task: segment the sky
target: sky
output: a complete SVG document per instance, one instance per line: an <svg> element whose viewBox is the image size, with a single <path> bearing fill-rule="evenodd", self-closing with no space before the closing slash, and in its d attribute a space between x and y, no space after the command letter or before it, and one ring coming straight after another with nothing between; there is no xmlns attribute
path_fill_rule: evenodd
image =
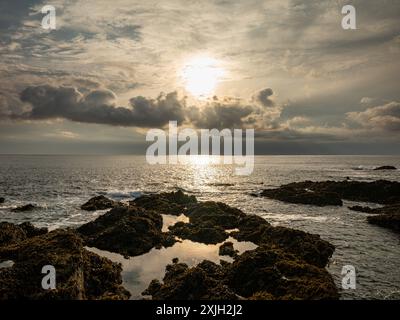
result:
<svg viewBox="0 0 400 320"><path fill-rule="evenodd" d="M400 1L392 0L319 1L309 0L171 0L166 1L100 0L0 0L0 153L47 153L142 154L146 148L145 134L150 128L166 128L169 121L177 121L181 128L188 127L198 129L248 128L255 129L256 154L400 154ZM356 30L342 29L342 7L348 3L356 8ZM42 27L43 14L41 10L45 4L56 8L56 30L47 30Z"/></svg>

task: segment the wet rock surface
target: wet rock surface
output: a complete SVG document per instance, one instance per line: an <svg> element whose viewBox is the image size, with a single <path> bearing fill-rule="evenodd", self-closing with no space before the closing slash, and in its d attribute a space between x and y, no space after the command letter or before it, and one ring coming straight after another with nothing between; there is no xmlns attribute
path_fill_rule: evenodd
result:
<svg viewBox="0 0 400 320"><path fill-rule="evenodd" d="M1 197L0 198L0 204L5 202L5 198Z"/></svg>
<svg viewBox="0 0 400 320"><path fill-rule="evenodd" d="M122 287L121 266L85 250L81 238L70 230L57 230L49 233L34 236L30 238L16 240L8 244L3 243L0 247L0 261L11 260L15 263L11 267L0 269L0 299L78 299L128 299L129 293ZM42 269L46 265L51 265L55 267L56 273L56 289L44 290L41 284L43 276Z"/></svg>
<svg viewBox="0 0 400 320"><path fill-rule="evenodd" d="M37 207L31 204L27 204L27 205L20 206L15 208L10 211L15 212L25 212L34 210Z"/></svg>
<svg viewBox="0 0 400 320"><path fill-rule="evenodd" d="M102 195L91 198L91 199L81 206L81 210L90 211L103 210L113 208L117 206L118 202L109 199Z"/></svg>
<svg viewBox="0 0 400 320"><path fill-rule="evenodd" d="M342 199L352 201L369 202L383 204L392 204L400 202L400 182L381 180L370 182L350 181L346 180L344 181L326 181L318 182L306 181L287 184L275 189L266 189L262 191L260 195L269 198L291 203L304 204L308 204L320 206L335 205L342 206Z"/></svg>
<svg viewBox="0 0 400 320"><path fill-rule="evenodd" d="M174 239L169 235L162 233L162 216L157 212L134 206L118 206L95 220L85 224L78 228L77 231L84 239L86 245L113 252L119 253L125 256L134 256L143 254L149 251L154 247L162 245L164 243L171 245L174 243Z"/></svg>

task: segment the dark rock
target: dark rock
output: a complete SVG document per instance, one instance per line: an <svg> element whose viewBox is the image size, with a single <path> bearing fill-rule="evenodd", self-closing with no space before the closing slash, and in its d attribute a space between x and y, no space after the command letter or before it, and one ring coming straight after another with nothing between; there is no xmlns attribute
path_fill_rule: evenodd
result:
<svg viewBox="0 0 400 320"><path fill-rule="evenodd" d="M374 168L373 170L397 170L397 168L393 166L389 166L385 165L387 166L382 166Z"/></svg>
<svg viewBox="0 0 400 320"><path fill-rule="evenodd" d="M74 232L65 230L57 230L52 232L27 239L11 245L0 247L0 260L13 260L13 267L0 269L0 300L13 299L54 299L58 300L93 299L127 299L131 295L122 287L121 270L121 265L114 263L107 259L98 256L84 249L82 241ZM43 290L41 284L43 276L41 268L46 265L53 265L56 270L56 289L50 290Z"/></svg>
<svg viewBox="0 0 400 320"><path fill-rule="evenodd" d="M224 242L219 248L219 255L223 256L223 255L232 257L233 258L237 256L238 254L238 250L235 250L232 242Z"/></svg>
<svg viewBox="0 0 400 320"><path fill-rule="evenodd" d="M225 271L228 287L241 296L254 299L254 297L264 297L268 299L338 299L339 295L337 289L331 276L324 268L320 268L306 263L293 255L273 247L260 247L251 251L247 251L238 257Z"/></svg>
<svg viewBox="0 0 400 320"><path fill-rule="evenodd" d="M222 275L222 267L214 264L207 260L195 267L190 268L185 264L180 263L166 266L166 274L163 280L163 284L156 280L153 280L143 294L147 295L151 295L154 300L234 300L238 298L220 279Z"/></svg>
<svg viewBox="0 0 400 320"><path fill-rule="evenodd" d="M270 198L292 203L312 204L321 206L328 205L342 205L341 199L353 201L372 202L382 204L392 204L400 202L400 182L381 180L371 182L349 181L345 181L333 181L311 182L313 181L298 182L284 185L276 189L271 189L263 190L261 195Z"/></svg>
<svg viewBox="0 0 400 320"><path fill-rule="evenodd" d="M1 197L0 198L0 204L5 202L5 198Z"/></svg>
<svg viewBox="0 0 400 320"><path fill-rule="evenodd" d="M380 208L372 209L370 213L378 214L376 215L367 217L367 221L372 224L373 224L390 229L398 233L400 232L400 204L393 204L395 205L390 205Z"/></svg>
<svg viewBox="0 0 400 320"><path fill-rule="evenodd" d="M17 207L11 210L13 212L25 212L33 210L36 208L35 206L31 204L28 204L23 206Z"/></svg>
<svg viewBox="0 0 400 320"><path fill-rule="evenodd" d="M290 203L301 204L313 205L320 206L342 206L343 203L338 194L330 192L317 192L301 188L293 187L288 187L284 186L277 189L266 189L262 191L261 196Z"/></svg>
<svg viewBox="0 0 400 320"><path fill-rule="evenodd" d="M374 213L374 209L373 209L369 207L361 206L352 206L347 208L351 209L350 210L359 212L368 213Z"/></svg>
<svg viewBox="0 0 400 320"><path fill-rule="evenodd" d="M27 222L17 225L11 223L5 222L0 222L0 247L5 245L16 244L26 239L39 235L46 234L48 230L45 228L38 228L34 227L31 223Z"/></svg>
<svg viewBox="0 0 400 320"><path fill-rule="evenodd" d="M176 236L182 239L187 239L195 242L199 242L207 244L216 244L221 242L227 239L228 235L223 228L218 226L204 223L198 224L178 222L174 225L169 227L170 232Z"/></svg>
<svg viewBox="0 0 400 320"><path fill-rule="evenodd" d="M177 263L167 266L165 276L162 284L157 280L153 280L143 294L150 295L156 300L177 300L198 299L217 300L221 299L230 300L247 298L272 300L277 299L338 299L339 295L332 278L326 270L306 263L295 256L274 247L261 247L254 250L245 252L232 263L226 263L219 265L206 260L194 267L190 268L185 264Z"/></svg>
<svg viewBox="0 0 400 320"><path fill-rule="evenodd" d="M250 241L260 246L265 245L276 246L299 257L308 263L320 267L325 267L334 251L334 246L328 242L321 239L319 235L316 235L297 230L284 227L273 227L264 219L258 216L253 215L249 215L241 219L239 226L239 231L231 233L231 236L240 241Z"/></svg>
<svg viewBox="0 0 400 320"><path fill-rule="evenodd" d="M151 209L156 211L161 214L178 215L186 212L187 208L193 204L197 203L197 200L195 196L191 196L184 194L180 189L176 192L155 194L153 195L145 195L134 200L129 203L131 204L142 207L146 209Z"/></svg>
<svg viewBox="0 0 400 320"><path fill-rule="evenodd" d="M84 238L86 245L95 247L101 249L119 253L126 256L134 256L143 254L149 251L154 247L160 245L164 242L171 242L172 238L162 233L162 216L156 212L132 206L120 206L111 210L93 221L81 226L77 230Z"/></svg>
<svg viewBox="0 0 400 320"><path fill-rule="evenodd" d="M89 211L104 210L113 208L119 204L119 203L109 199L102 195L100 195L92 198L80 207L83 210Z"/></svg>
<svg viewBox="0 0 400 320"><path fill-rule="evenodd" d="M372 224L373 224L390 229L398 233L400 233L400 214L382 214L384 215L380 215L367 217L367 221Z"/></svg>
<svg viewBox="0 0 400 320"><path fill-rule="evenodd" d="M202 202L192 206L187 212L186 214L189 218L190 222L198 225L203 224L209 224L217 226L226 229L238 228L239 220L243 217L247 215L240 210L236 208L231 207L221 202L216 202L209 201L205 202Z"/></svg>
<svg viewBox="0 0 400 320"><path fill-rule="evenodd" d="M241 210L231 207L223 203L208 201L194 204L187 210L186 214L189 218L190 223L179 222L169 228L170 232L176 236L183 239L188 239L197 242L201 242L207 244L216 244L222 242L227 239L229 235L224 230L238 227L240 219L246 216Z"/></svg>

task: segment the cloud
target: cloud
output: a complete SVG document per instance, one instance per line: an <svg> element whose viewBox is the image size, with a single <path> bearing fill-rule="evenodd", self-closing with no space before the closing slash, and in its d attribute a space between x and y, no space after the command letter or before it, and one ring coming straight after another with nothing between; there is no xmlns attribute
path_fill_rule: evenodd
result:
<svg viewBox="0 0 400 320"><path fill-rule="evenodd" d="M220 98L216 97L200 105L194 105L188 106L186 98L180 98L176 92L161 94L155 99L138 96L131 98L127 107L116 106L117 97L113 91L103 89L81 90L74 87L45 85L26 87L20 94L20 101L26 108L14 113L8 106L7 112L3 111L3 116L19 120L32 120L65 119L76 122L101 124L128 127L148 128L153 127L164 127L170 121L177 121L179 125L184 123L197 128L241 128L248 127L261 129L266 128L274 128L278 126L277 122L281 114L282 107L275 105L265 108L265 103L259 104L237 98L227 97ZM257 96L270 97L272 93L271 89L261 90ZM25 109L30 106L29 110Z"/></svg>
<svg viewBox="0 0 400 320"><path fill-rule="evenodd" d="M262 106L267 107L272 107L274 106L274 102L269 98L273 95L273 92L271 88L266 88L256 93L253 98L254 100L255 101L261 104Z"/></svg>
<svg viewBox="0 0 400 320"><path fill-rule="evenodd" d="M119 126L148 127L161 127L167 124L169 120L176 120L180 124L184 121L185 100L179 100L176 91L165 95L161 95L156 99L149 99L139 96L131 99L129 107L116 107L115 102L116 96L111 90L94 90L84 95L74 87L56 87L48 85L41 86L32 86L23 90L20 97L22 101L31 105L31 110L23 114L14 115L14 118L21 119L37 120L52 119L65 119L77 122L102 124Z"/></svg>
<svg viewBox="0 0 400 320"><path fill-rule="evenodd" d="M364 111L360 112L351 112L347 113L347 119L356 123L365 128L369 128L387 131L400 131L400 102L393 101L386 104L379 106L369 108Z"/></svg>

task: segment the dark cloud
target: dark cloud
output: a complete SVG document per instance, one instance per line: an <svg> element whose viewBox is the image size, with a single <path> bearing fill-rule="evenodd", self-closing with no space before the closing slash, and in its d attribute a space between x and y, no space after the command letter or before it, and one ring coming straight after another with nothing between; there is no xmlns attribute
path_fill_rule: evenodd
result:
<svg viewBox="0 0 400 320"><path fill-rule="evenodd" d="M179 100L175 92L165 95L161 95L156 99L148 99L140 96L131 99L129 108L115 106L115 94L108 90L96 90L84 95L75 88L69 87L55 87L47 85L27 87L20 95L21 101L31 104L31 111L20 115L14 115L15 118L35 120L52 119L60 118L78 122L103 124L119 126L150 127L161 127L167 124L169 120L174 120L181 124L184 118L185 101Z"/></svg>
<svg viewBox="0 0 400 320"><path fill-rule="evenodd" d="M32 107L28 112L12 113L9 107L7 113L3 111L3 115L17 119L41 120L50 119L65 119L77 122L149 128L150 127L163 127L170 121L177 121L179 125L185 122L197 128L215 128L270 127L272 122L279 117L281 109L268 104L269 108L264 108L272 93L271 89L262 90L257 95L262 101L261 106L257 104L250 104L240 99L226 97L222 99L215 98L200 106L187 107L185 98L180 99L176 92L161 94L155 99L151 99L140 96L130 99L128 107L116 107L116 96L111 90L97 89L83 92L73 87L61 86L41 85L39 86L31 86L23 90L20 96L20 101Z"/></svg>
<svg viewBox="0 0 400 320"><path fill-rule="evenodd" d="M262 106L266 107L270 107L274 106L274 102L269 98L273 95L273 92L271 88L268 88L264 89L255 94L256 95L252 98L256 101L259 102Z"/></svg>

